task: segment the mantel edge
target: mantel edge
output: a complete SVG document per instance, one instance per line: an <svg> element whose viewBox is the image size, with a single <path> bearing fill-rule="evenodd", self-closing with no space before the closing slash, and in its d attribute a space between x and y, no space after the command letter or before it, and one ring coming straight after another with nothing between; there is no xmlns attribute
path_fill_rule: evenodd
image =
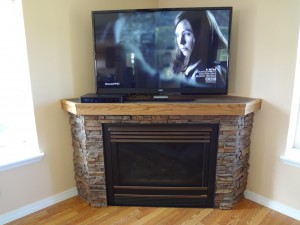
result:
<svg viewBox="0 0 300 225"><path fill-rule="evenodd" d="M180 101L176 102L165 102L145 101L118 103L80 103L79 99L61 99L61 106L64 111L77 115L245 115L256 112L261 109L262 99L256 98L249 98L234 96L216 96L205 98L202 96L194 101L184 102Z"/></svg>

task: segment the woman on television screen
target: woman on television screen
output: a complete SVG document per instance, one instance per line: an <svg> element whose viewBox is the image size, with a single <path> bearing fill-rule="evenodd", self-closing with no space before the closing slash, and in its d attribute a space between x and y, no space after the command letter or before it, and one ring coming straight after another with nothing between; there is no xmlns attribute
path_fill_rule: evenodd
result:
<svg viewBox="0 0 300 225"><path fill-rule="evenodd" d="M185 86L222 87L226 85L227 67L227 63L226 61L222 63L218 58L218 54L220 53L220 49L228 49L227 42L225 38L221 32L215 19L210 10L200 11L187 11L181 12L175 19L175 49L174 58L171 66L172 72L182 80L182 85Z"/></svg>

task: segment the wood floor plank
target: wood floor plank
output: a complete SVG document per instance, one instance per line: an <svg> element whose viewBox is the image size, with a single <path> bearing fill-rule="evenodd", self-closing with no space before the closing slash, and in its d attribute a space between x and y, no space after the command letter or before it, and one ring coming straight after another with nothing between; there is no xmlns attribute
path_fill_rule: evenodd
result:
<svg viewBox="0 0 300 225"><path fill-rule="evenodd" d="M300 221L295 220L282 214L246 199L239 202L234 209L229 210L194 208L175 208L153 207L135 207L113 206L102 208L93 208L77 196L57 204L7 224L10 225L29 225L33 224L52 225L125 225L300 225Z"/></svg>
<svg viewBox="0 0 300 225"><path fill-rule="evenodd" d="M200 222L203 221L204 218L211 214L214 210L215 209L204 209L200 211L199 211L188 219L189 220L185 220L182 224L183 225L200 224L199 225L204 223Z"/></svg>

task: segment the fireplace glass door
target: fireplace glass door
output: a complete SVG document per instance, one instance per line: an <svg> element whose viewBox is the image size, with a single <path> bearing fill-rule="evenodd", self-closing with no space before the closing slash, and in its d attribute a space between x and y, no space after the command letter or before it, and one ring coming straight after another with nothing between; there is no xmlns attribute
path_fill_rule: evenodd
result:
<svg viewBox="0 0 300 225"><path fill-rule="evenodd" d="M169 125L121 124L104 124L104 148L106 177L108 200L108 205L131 205L154 206L209 207L213 207L217 146L218 128L218 124Z"/></svg>

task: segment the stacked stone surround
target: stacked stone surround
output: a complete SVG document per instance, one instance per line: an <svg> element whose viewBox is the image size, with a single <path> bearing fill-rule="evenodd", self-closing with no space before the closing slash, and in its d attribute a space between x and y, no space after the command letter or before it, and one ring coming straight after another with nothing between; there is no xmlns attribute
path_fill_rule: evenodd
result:
<svg viewBox="0 0 300 225"><path fill-rule="evenodd" d="M250 142L254 113L241 116L175 116L171 115L167 116L129 116L75 115L70 113L70 120L74 152L74 165L76 185L78 190L79 195L93 207L103 207L107 206L105 171L103 150L102 129L102 124L109 123L125 123L148 124L184 124L207 123L220 123L218 145L216 177L215 204L215 208L227 209L231 209L243 196L247 183L247 179L249 164Z"/></svg>

